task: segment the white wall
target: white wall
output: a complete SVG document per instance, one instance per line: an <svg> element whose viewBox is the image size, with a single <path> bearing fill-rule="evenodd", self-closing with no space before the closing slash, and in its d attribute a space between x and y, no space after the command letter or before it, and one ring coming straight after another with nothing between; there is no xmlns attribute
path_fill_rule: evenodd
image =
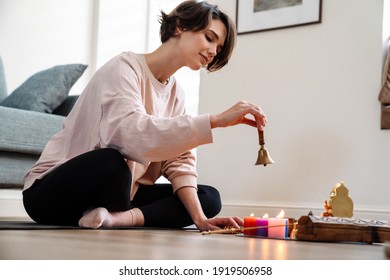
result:
<svg viewBox="0 0 390 280"><path fill-rule="evenodd" d="M332 188L340 179L345 183L355 204L355 216L390 218L390 130L380 131L380 105L377 98L379 93L383 62L383 50L382 25L384 1L358 0L323 0L322 23L318 24L239 36L234 56L228 66L217 74L201 72L200 113L215 113L225 109L241 99L259 104L267 114L269 124L265 130L266 146L276 164L265 166L254 166L259 148L256 130L245 126L214 130L214 144L198 148L200 182L218 186L221 191L224 203L224 214L250 214L254 208L256 214L266 211L272 215L282 208L286 210L287 215L298 216L312 210L316 215L322 212L324 199L328 199ZM213 1L229 14L235 18L235 0Z"/></svg>

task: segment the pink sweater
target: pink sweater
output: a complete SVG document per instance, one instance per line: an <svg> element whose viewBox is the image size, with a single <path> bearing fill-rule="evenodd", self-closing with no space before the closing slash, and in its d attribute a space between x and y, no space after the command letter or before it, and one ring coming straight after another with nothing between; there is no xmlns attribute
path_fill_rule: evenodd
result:
<svg viewBox="0 0 390 280"><path fill-rule="evenodd" d="M35 180L43 177L49 172L71 158L92 150L109 147L119 150L123 155L133 175L131 200L140 184L152 185L162 174L172 183L174 192L183 187L188 186L197 187L197 173L195 167L195 156L191 150L200 145L212 142L212 136L209 115L191 116L185 114L184 93L173 76L167 85L160 83L153 75L147 65L144 55L125 52L113 58L96 72L76 103L72 111L66 119L62 130L53 136L47 144L40 158L26 175L24 189L29 188Z"/></svg>

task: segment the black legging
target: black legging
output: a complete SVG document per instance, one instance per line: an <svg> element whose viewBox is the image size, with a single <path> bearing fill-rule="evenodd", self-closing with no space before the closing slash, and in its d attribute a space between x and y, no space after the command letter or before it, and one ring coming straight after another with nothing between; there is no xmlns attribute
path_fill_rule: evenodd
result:
<svg viewBox="0 0 390 280"><path fill-rule="evenodd" d="M192 219L179 199L173 193L171 184L158 184L151 186L140 185L132 201L129 198L132 175L121 153L114 149L106 148L88 152L71 159L49 173L42 179L37 181L28 189L23 192L23 201L25 209L31 218L38 223L60 225L77 225L79 220L85 211L99 207L103 207L110 211L126 211L136 207L142 211L145 219L145 226L154 227L180 228L193 224ZM198 196L205 215L210 218L218 214L221 209L221 202L219 193L215 188L204 185L198 185Z"/></svg>

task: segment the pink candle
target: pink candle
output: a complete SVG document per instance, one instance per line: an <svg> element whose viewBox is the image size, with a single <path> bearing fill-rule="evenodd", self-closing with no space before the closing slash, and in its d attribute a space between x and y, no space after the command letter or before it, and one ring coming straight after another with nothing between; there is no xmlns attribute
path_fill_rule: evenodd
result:
<svg viewBox="0 0 390 280"><path fill-rule="evenodd" d="M268 237L273 238L279 238L283 239L288 237L288 219L280 218L269 218L268 221L269 228L268 229Z"/></svg>

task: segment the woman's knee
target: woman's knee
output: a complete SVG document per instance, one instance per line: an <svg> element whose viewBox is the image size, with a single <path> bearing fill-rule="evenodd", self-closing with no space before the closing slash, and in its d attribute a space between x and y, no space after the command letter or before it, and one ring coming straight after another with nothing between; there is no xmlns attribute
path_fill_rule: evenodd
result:
<svg viewBox="0 0 390 280"><path fill-rule="evenodd" d="M222 208L222 204L220 195L219 191L215 188L211 186L205 185L198 185L198 195L204 212L207 217L210 218L215 216L220 213L220 212Z"/></svg>

